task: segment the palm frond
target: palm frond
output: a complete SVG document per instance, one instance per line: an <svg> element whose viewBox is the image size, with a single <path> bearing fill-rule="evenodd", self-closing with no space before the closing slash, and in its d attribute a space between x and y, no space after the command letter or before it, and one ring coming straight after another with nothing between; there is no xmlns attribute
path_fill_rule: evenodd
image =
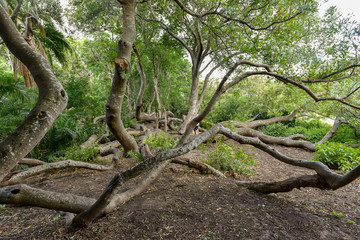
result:
<svg viewBox="0 0 360 240"><path fill-rule="evenodd" d="M40 36L38 36L43 45L45 50L47 53L49 57L50 62L52 62L52 60L50 56L51 54L50 55L51 52L60 63L65 64L66 62L66 52L71 52L72 54L73 50L70 44L62 33L56 30L54 26L53 26L49 24L45 26L46 37Z"/></svg>

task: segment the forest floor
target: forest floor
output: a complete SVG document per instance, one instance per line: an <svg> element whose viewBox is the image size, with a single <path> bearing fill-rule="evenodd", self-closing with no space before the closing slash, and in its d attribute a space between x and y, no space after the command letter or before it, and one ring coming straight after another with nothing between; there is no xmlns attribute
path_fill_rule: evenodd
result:
<svg viewBox="0 0 360 240"><path fill-rule="evenodd" d="M85 229L74 229L66 227L65 220L56 211L32 207L22 207L8 206L0 211L0 239L328 239L360 239L360 180L336 191L323 191L315 189L297 189L292 192L264 195L234 185L233 177L222 179L209 175L202 174L195 170L182 166L171 164L165 169L157 180L142 194L133 198L110 214L95 220L91 226ZM45 174L28 180L27 184L40 188L60 192L68 192L95 198L99 196L116 171L106 172L68 169ZM252 176L237 176L239 180L264 181L274 181L305 174L312 174L311 171L281 163L265 153L247 146L242 146L246 151L257 153L256 159L258 163ZM279 151L285 154L302 159L311 159L312 153L300 149L276 146ZM186 156L198 159L206 156L201 150L194 150ZM123 168L137 164L132 159L123 160Z"/></svg>

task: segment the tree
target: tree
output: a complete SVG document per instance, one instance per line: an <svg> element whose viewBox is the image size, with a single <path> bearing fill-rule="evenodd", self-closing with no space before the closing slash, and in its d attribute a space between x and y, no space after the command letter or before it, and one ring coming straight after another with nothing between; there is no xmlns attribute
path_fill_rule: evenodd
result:
<svg viewBox="0 0 360 240"><path fill-rule="evenodd" d="M65 107L67 103L67 96L65 91L52 72L50 67L45 59L28 45L17 30L14 24L1 6L0 11L1 24L0 22L1 32L0 30L1 37L8 48L16 57L26 65L32 74L39 89L39 96L37 104L29 114L21 125L10 135L6 139L0 143L0 161L1 165L0 174L0 179L3 179L7 174L17 163L20 160L27 155L30 150L38 143L49 129L57 117Z"/></svg>
<svg viewBox="0 0 360 240"><path fill-rule="evenodd" d="M279 152L256 137L249 137L233 132L219 123L207 131L191 139L189 136L193 126L204 119L211 112L221 95L237 84L253 76L269 77L286 85L291 85L304 92L317 102L326 101L335 101L356 109L360 108L357 104L356 99L359 87L353 86L350 91L342 97L333 97L331 91L324 93L321 87L310 88L313 84L332 82L336 85L340 81L345 79L347 71L356 69L359 65L355 64L330 70L322 77L303 81L304 72L298 77L286 77L286 71L273 71L269 64L257 63L251 60L239 59L232 63L218 85L210 100L199 115L191 121L179 142L174 148L153 155L144 145L140 147L143 161L135 166L117 173L97 200L68 194L61 194L33 189L25 185L11 186L0 190L0 203L22 203L45 207L69 212L78 213L72 221L72 225L82 227L90 224L96 218L113 210L120 204L142 191L152 182L165 166L175 158L184 154L196 148L203 142L217 134L221 134L242 144L249 144L269 154L282 162L314 170L316 174L308 176L302 176L275 183L237 183L256 191L265 193L287 191L300 187L312 187L335 190L348 184L360 176L360 165L344 175L337 174L320 162L307 161L289 157ZM134 139L128 135L121 119L121 107L127 84L129 69L131 65L131 54L136 35L135 18L137 1L131 0L119 0L123 13L123 30L118 49L118 55L115 59L115 72L110 93L106 107L108 125L118 140L125 147L125 152L132 151L138 151L138 146ZM49 115L47 105L37 113L37 107L42 107L41 103L50 98L56 113L51 116L53 120L66 102L66 94L54 77L43 58L31 50L16 30L9 17L2 8L0 14L0 33L5 43L12 52L28 65L38 83L40 92L39 103L29 116L36 112L37 121L47 128L48 122L44 123L39 121ZM235 22L255 31L270 29L280 23L288 23L285 27L292 27L290 20L301 14L297 12L279 20L276 16L287 13L291 10L290 2L284 2L284 6L273 5L268 2L251 2L248 10L240 9L242 19L224 13L237 14L237 5L225 5L210 12L194 12L179 1L175 1L182 11L194 17L195 26L203 24L202 18L208 15ZM6 149L2 146L16 133L8 137L0 146L2 154L1 161L6 162L0 173L4 175L22 155L18 155L16 159L8 160L5 156L11 155L13 143ZM126 190L121 189L124 183L140 175L144 175L135 186ZM270 58L273 63L283 67L279 62L280 56L273 57L268 55L269 51L264 51L259 61ZM193 74L198 72L199 66L197 59L193 64ZM264 25L261 19L265 16L271 17L271 22ZM194 48L201 47L197 53L198 57L203 58L201 44ZM28 135L35 137L27 132L23 134L19 129L17 134L21 134L29 140ZM42 94L48 94L56 94L55 98L51 95L44 99ZM194 39L201 39L200 34L195 32ZM258 27L251 24L249 19L253 18L252 23L263 25ZM36 132L36 137L40 137L43 132ZM251 53L251 58L257 57L255 53ZM252 11L261 11L253 16ZM281 36L276 35L272 37L276 40ZM197 82L191 88L198 88ZM348 61L354 60L350 54ZM115 151L115 159L120 152ZM210 3L205 0L198 3ZM268 37L266 33L259 37ZM280 121L284 119L280 117L275 120ZM286 118L291 117L295 114L291 114ZM288 40L283 42L290 44ZM297 63L303 62L298 59ZM44 88L47 92L43 93ZM30 129L36 131L39 129Z"/></svg>

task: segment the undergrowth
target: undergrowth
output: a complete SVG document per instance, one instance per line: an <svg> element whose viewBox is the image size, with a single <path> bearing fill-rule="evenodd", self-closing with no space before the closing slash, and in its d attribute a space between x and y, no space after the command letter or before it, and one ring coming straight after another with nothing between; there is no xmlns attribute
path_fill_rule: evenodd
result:
<svg viewBox="0 0 360 240"><path fill-rule="evenodd" d="M332 126L326 123L320 121L320 120L313 119L309 121L296 120L293 125L289 125L285 123L281 123L281 122L261 127L258 130L262 131L263 133L271 136L280 137L286 137L295 134L303 134L310 142L315 143L320 141L326 134L330 130ZM346 125L341 125L337 131L332 137L329 141L334 142L344 143L350 141L359 141L353 129Z"/></svg>
<svg viewBox="0 0 360 240"><path fill-rule="evenodd" d="M316 151L313 158L314 161L319 161L331 168L341 170L345 172L348 172L358 165L360 164L360 149L351 147L347 144L331 142L325 142L324 144L320 144L316 146Z"/></svg>
<svg viewBox="0 0 360 240"><path fill-rule="evenodd" d="M93 146L82 149L79 148L75 146L71 146L67 148L63 151L57 153L61 156L53 155L52 154L51 161L62 160L73 160L87 162L93 162L98 161L98 157L99 150L97 146L93 144Z"/></svg>
<svg viewBox="0 0 360 240"><path fill-rule="evenodd" d="M225 144L222 138L216 138L216 147L214 150L207 152L207 158L201 160L204 162L217 169L217 170L224 171L229 173L248 174L246 175L253 173L252 166L256 166L257 162L253 158L254 154L247 154L242 148L238 148L234 151L235 146L229 143Z"/></svg>
<svg viewBox="0 0 360 240"><path fill-rule="evenodd" d="M177 144L178 140L173 136L167 134L163 132L162 132L158 135L151 135L145 139L144 143L148 145L151 150L156 149L158 149L158 151L164 151L168 150L172 148Z"/></svg>

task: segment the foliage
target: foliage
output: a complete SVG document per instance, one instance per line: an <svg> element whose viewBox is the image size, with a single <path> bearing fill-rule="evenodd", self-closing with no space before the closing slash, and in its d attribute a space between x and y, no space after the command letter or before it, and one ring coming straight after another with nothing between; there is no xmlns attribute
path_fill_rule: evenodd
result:
<svg viewBox="0 0 360 240"><path fill-rule="evenodd" d="M294 126L290 127L285 123L276 123L258 128L265 134L277 137L286 137L295 134L303 134L310 142L315 143L320 141L326 134L331 128L331 125L315 119L309 120L296 120ZM336 142L343 143L351 141L357 142L357 137L353 129L346 125L341 125L336 133L332 137L329 141L332 142Z"/></svg>
<svg viewBox="0 0 360 240"><path fill-rule="evenodd" d="M29 157L40 159L44 161L52 161L54 157L62 156L68 147L72 146L78 146L87 140L91 135L96 134L102 135L104 131L100 126L95 124L89 123L82 117L82 110L72 109L63 112L58 118L55 122L53 126L41 141L34 149L33 151L29 153Z"/></svg>
<svg viewBox="0 0 360 240"><path fill-rule="evenodd" d="M19 126L34 105L36 100L36 91L26 89L22 81L14 82L14 78L13 74L7 71L0 71L0 131L0 142L9 134Z"/></svg>
<svg viewBox="0 0 360 240"><path fill-rule="evenodd" d="M287 135L287 131L288 127L285 125L281 123L276 123L261 127L258 129L263 132L265 134L276 137L286 136Z"/></svg>
<svg viewBox="0 0 360 240"><path fill-rule="evenodd" d="M173 136L167 134L163 132L159 133L161 134L155 135L151 135L143 142L148 145L150 149L154 149L157 148L161 151L165 151L170 149L174 147L176 144L178 140L178 139Z"/></svg>
<svg viewBox="0 0 360 240"><path fill-rule="evenodd" d="M229 173L250 174L253 172L251 167L256 165L256 161L252 158L253 156L246 153L242 148L237 148L236 152L234 149L235 145L231 144L225 144L219 137L216 142L216 148L208 153L207 159L202 159L202 161L210 165L218 170L225 171Z"/></svg>
<svg viewBox="0 0 360 240"><path fill-rule="evenodd" d="M217 103L215 108L214 109L209 115L207 118L210 121L216 123L224 121L233 120L242 121L246 120L248 113L245 112L244 105L246 105L247 101L248 100L244 97L229 97L231 96L228 97L222 101L221 100Z"/></svg>
<svg viewBox="0 0 360 240"><path fill-rule="evenodd" d="M325 142L324 144L320 144L316 146L316 151L313 160L322 162L326 165L331 168L339 169L345 172L349 171L355 167L360 164L360 149L351 147L347 144L331 142Z"/></svg>
<svg viewBox="0 0 360 240"><path fill-rule="evenodd" d="M60 160L72 160L88 162L94 162L98 160L97 156L98 156L99 151L98 147L94 146L81 149L75 146L71 146L65 149L64 154L64 155L57 159ZM54 155L52 161L57 160Z"/></svg>
<svg viewBox="0 0 360 240"><path fill-rule="evenodd" d="M143 161L143 159L141 153L132 151L131 151L127 153L129 154L129 156L135 160L139 162Z"/></svg>

